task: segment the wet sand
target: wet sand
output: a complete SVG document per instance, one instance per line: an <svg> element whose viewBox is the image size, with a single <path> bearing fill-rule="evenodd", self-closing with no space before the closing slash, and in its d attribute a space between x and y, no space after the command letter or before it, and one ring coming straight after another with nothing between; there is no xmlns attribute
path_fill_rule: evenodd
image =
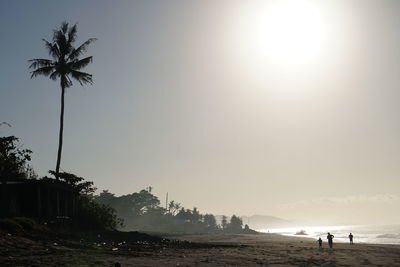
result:
<svg viewBox="0 0 400 267"><path fill-rule="evenodd" d="M278 266L282 267L287 266L400 266L400 246L392 245L378 245L356 244L352 245L340 243L335 243L333 249L327 248L327 242L323 243L323 248L319 249L316 240L298 237L287 237L274 234L262 234L258 235L192 235L170 236L166 238L190 241L177 244L143 244L139 243L133 246L129 244L114 244L89 248L87 245L80 245L73 242L64 242L60 240L60 244L6 236L0 240L0 266L113 266L117 261L123 266Z"/></svg>

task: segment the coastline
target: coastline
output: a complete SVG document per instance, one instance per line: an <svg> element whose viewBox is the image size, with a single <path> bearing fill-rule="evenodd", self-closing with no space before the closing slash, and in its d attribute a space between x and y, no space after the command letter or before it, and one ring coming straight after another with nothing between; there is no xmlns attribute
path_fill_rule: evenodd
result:
<svg viewBox="0 0 400 267"><path fill-rule="evenodd" d="M328 249L325 241L321 250L313 239L301 237L290 237L277 234L258 234L254 235L234 234L201 234L197 235L188 235L166 236L166 238L181 240L178 246L167 244L135 243L133 247L129 244L121 245L114 243L108 246L100 247L92 247L59 239L55 245L53 241L45 242L5 235L0 238L0 266L112 266L117 262L124 266L281 266L363 266L367 265L374 266L400 266L400 245L358 244L352 245L341 243L334 243L334 249Z"/></svg>
<svg viewBox="0 0 400 267"><path fill-rule="evenodd" d="M291 237L299 236L308 237L317 240L320 236L325 242L327 233L329 232L335 236L334 242L339 243L349 243L349 233L353 233L355 243L360 244L385 244L400 245L400 225L398 224L381 225L369 224L364 225L352 225L308 226L301 226L282 228L260 229L257 231L264 233L270 232L271 233L276 233ZM300 232L304 232L304 235L296 234Z"/></svg>

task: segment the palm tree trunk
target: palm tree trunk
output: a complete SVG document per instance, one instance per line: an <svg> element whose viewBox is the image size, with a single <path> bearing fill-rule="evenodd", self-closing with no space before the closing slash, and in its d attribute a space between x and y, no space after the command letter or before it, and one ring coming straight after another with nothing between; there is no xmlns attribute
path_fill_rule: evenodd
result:
<svg viewBox="0 0 400 267"><path fill-rule="evenodd" d="M60 121L59 140L58 152L57 156L56 171L56 179L59 180L59 171L60 167L62 150L63 139L63 135L64 117L64 103L65 91L65 87L62 82L62 78L61 80L61 104Z"/></svg>

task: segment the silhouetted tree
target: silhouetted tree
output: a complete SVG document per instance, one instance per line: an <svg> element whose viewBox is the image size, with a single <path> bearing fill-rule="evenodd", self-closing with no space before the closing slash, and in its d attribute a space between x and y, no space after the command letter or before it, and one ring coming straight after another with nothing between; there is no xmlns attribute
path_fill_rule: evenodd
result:
<svg viewBox="0 0 400 267"><path fill-rule="evenodd" d="M181 204L180 203L176 203L176 202L172 200L172 202L171 200L168 206L168 212L174 216L179 211L181 207Z"/></svg>
<svg viewBox="0 0 400 267"><path fill-rule="evenodd" d="M89 45L97 39L91 38L76 48L73 45L76 40L77 34L77 26L76 24L71 27L64 21L59 29L54 30L52 41L50 42L44 39L45 45L48 52L52 59L33 59L28 61L32 64L28 67L34 70L31 73L31 78L41 75L48 77L53 80L60 79L61 95L61 107L60 118L59 141L55 174L57 180L59 178L59 172L61 159L63 139L64 115L64 105L65 89L71 87L73 84L71 78L79 82L81 85L86 84L93 84L92 74L79 71L93 61L91 56L81 59L79 58L86 50Z"/></svg>
<svg viewBox="0 0 400 267"><path fill-rule="evenodd" d="M215 229L217 229L217 225L215 217L213 214L205 214L203 217L203 221L205 225L205 227L206 227L212 230Z"/></svg>
<svg viewBox="0 0 400 267"><path fill-rule="evenodd" d="M202 220L202 216L199 211L195 206L192 211L191 218L191 223L194 224L199 224Z"/></svg>
<svg viewBox="0 0 400 267"><path fill-rule="evenodd" d="M66 172L62 172L58 174L58 176L60 181L64 182L69 185L78 193L82 195L89 196L90 196L95 192L97 188L93 187L94 183L90 181L85 181L85 178L81 177L78 177L77 175L70 173ZM50 170L49 173L56 177L56 172ZM50 179L47 177L43 177L43 179Z"/></svg>
<svg viewBox="0 0 400 267"><path fill-rule="evenodd" d="M148 190L142 190L138 193L135 193L131 195L134 197L133 201L135 204L135 210L139 213L137 214L142 214L151 210L157 209L160 202L158 198L159 197L157 197L151 193L151 188L148 188Z"/></svg>
<svg viewBox="0 0 400 267"><path fill-rule="evenodd" d="M117 197L112 193L111 193L107 190L103 190L98 196L94 196L94 200L101 204L103 204L111 207L113 206L115 201L117 201Z"/></svg>
<svg viewBox="0 0 400 267"><path fill-rule="evenodd" d="M116 210L119 217L124 218L127 224L135 224L140 216L142 216L148 213L154 212L159 209L160 202L158 198L152 194L147 190L141 190L140 192L121 196L116 198L110 206ZM165 209L162 209L162 212L165 212Z"/></svg>
<svg viewBox="0 0 400 267"><path fill-rule="evenodd" d="M232 215L231 220L230 218L230 222L228 226L228 229L232 231L238 231L242 230L243 223L241 218L236 216L237 215Z"/></svg>
<svg viewBox="0 0 400 267"><path fill-rule="evenodd" d="M36 178L36 175L33 170L28 164L31 159L31 155L32 151L28 149L22 149L18 138L14 136L8 136L6 137L0 137L0 178L9 178L13 177L22 178Z"/></svg>
<svg viewBox="0 0 400 267"><path fill-rule="evenodd" d="M180 211L177 213L176 218L186 223L191 223L192 219L192 213L190 209L186 209L182 207Z"/></svg>

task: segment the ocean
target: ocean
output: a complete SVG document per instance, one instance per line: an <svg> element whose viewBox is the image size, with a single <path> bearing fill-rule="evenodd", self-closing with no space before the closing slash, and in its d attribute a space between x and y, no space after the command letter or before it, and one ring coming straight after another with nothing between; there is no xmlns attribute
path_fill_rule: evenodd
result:
<svg viewBox="0 0 400 267"><path fill-rule="evenodd" d="M276 233L289 236L300 236L313 238L317 240L320 236L324 242L327 242L326 236L328 231L329 232L334 235L334 242L349 242L348 234L352 233L354 237L354 243L383 244L400 244L400 224L395 225L361 225L339 226L311 226L284 228L260 229L257 231L268 233Z"/></svg>

